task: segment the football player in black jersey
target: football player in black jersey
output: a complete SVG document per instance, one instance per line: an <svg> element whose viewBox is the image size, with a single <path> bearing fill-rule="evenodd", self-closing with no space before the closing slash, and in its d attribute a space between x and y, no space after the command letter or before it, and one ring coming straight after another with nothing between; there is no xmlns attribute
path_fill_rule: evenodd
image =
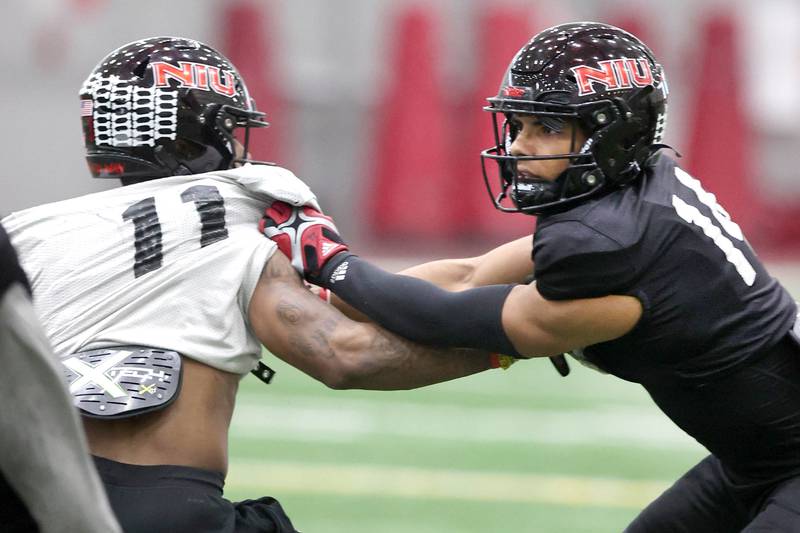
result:
<svg viewBox="0 0 800 533"><path fill-rule="evenodd" d="M3 395L3 407L0 411L0 505L0 530L14 532L33 532L80 531L90 533L113 533L122 531L114 517L96 471L89 457L88 448L69 397L61 382L61 370L33 309L28 281L4 228L0 224L0 366L0 389Z"/></svg>
<svg viewBox="0 0 800 533"><path fill-rule="evenodd" d="M539 33L516 54L487 110L492 113L496 145L482 153L485 181L497 209L539 215L532 243L522 238L477 258L439 261L410 269L407 276L388 274L347 251L326 252L341 239L328 219L297 221L303 214L273 205L262 222L264 232L301 263L305 278L327 289L386 328L414 340L441 346L478 347L517 357L554 356L567 351L620 378L642 384L665 414L711 452L638 516L626 531L800 531L800 347L794 332L798 307L784 288L767 273L737 225L699 181L678 167L662 144L668 90L664 72L649 49L633 35L610 25L583 22L559 25ZM522 283L532 271L535 282Z"/></svg>

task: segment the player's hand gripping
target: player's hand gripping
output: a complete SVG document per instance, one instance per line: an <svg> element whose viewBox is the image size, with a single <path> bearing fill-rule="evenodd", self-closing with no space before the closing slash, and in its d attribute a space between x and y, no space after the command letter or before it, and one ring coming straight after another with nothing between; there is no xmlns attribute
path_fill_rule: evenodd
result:
<svg viewBox="0 0 800 533"><path fill-rule="evenodd" d="M276 243L281 251L290 259L292 265L306 280L319 285L322 270L326 263L337 254L347 251L348 247L342 240L332 219L318 211L308 206L295 207L280 201L275 201L266 211L260 222L259 230Z"/></svg>

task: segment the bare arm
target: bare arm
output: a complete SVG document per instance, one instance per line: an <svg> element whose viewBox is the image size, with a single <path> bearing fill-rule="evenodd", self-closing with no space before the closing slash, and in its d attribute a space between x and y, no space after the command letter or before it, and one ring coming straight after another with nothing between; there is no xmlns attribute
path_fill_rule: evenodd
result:
<svg viewBox="0 0 800 533"><path fill-rule="evenodd" d="M391 390L415 388L469 375L489 368L489 353L474 350L456 349L446 350L426 347L398 337L372 324L353 322L307 290L285 256L276 252L266 265L252 297L249 311L250 321L258 337L271 352L295 367L333 388L358 388L378 390Z"/></svg>
<svg viewBox="0 0 800 533"><path fill-rule="evenodd" d="M532 248L532 236L526 236L502 245L480 256L470 258L437 260L408 268L399 273L428 281L446 290L459 291L481 286L497 284L522 283L526 277L533 273Z"/></svg>
<svg viewBox="0 0 800 533"><path fill-rule="evenodd" d="M502 310L503 327L509 339L520 353L529 356L553 356L577 348L581 348L620 337L632 330L642 315L642 306L638 299L630 296L613 295L598 298L555 301L545 299L539 292L535 284L516 286L508 296Z"/></svg>

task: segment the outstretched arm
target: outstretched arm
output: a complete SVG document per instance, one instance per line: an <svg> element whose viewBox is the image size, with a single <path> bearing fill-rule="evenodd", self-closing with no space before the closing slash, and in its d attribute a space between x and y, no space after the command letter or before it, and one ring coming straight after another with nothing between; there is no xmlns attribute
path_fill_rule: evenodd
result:
<svg viewBox="0 0 800 533"><path fill-rule="evenodd" d="M445 291L426 281L389 273L354 255L342 253L325 266L319 281L346 301L387 329L409 339L437 346L458 346L476 348L511 355L532 357L553 355L620 337L632 329L642 314L642 307L638 300L632 296L615 295L598 298L554 301L543 298L535 285L494 285L457 292ZM337 269L340 275L331 275Z"/></svg>
<svg viewBox="0 0 800 533"><path fill-rule="evenodd" d="M632 329L642 315L642 306L635 297L619 295L590 299L555 302L544 299L535 285L496 284L456 292L445 290L429 282L408 276L391 274L348 252L331 219L309 208L295 209L274 205L266 211L261 227L265 234L276 242L283 252L292 258L292 264L308 280L334 292L346 302L387 329L409 339L431 345L469 347L516 356L550 356L620 337Z"/></svg>
<svg viewBox="0 0 800 533"><path fill-rule="evenodd" d="M428 281L447 291L460 291L483 286L498 284L523 283L533 274L534 264L532 260L532 236L530 235L501 245L479 256L464 258L436 260L410 267L399 272L400 274ZM364 314L356 310L333 293L326 295L330 302L348 316L356 320L365 321L369 320Z"/></svg>
<svg viewBox="0 0 800 533"><path fill-rule="evenodd" d="M438 260L410 267L400 272L401 274L425 280L449 291L459 291L482 286L498 284L521 283L533 273L532 248L532 236L529 235L499 246L482 255L470 258Z"/></svg>
<svg viewBox="0 0 800 533"><path fill-rule="evenodd" d="M491 366L488 352L464 349L449 350L426 347L398 337L372 324L353 322L306 290L298 275L283 254L275 253L266 265L251 300L249 313L251 324L262 343L278 357L332 388L357 388L379 390L410 389L453 379L486 370Z"/></svg>

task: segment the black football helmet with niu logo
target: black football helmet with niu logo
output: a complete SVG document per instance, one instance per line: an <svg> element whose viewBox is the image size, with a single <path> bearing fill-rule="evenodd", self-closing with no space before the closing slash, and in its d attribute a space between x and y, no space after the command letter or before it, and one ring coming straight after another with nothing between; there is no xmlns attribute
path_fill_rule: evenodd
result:
<svg viewBox="0 0 800 533"><path fill-rule="evenodd" d="M659 148L665 126L668 90L664 73L651 52L639 39L622 29L601 23L581 22L559 25L540 32L515 55L502 81L498 95L488 99L489 105L483 109L492 112L495 146L481 153L484 179L495 206L503 211L543 214L567 209L586 199L629 183L640 175L645 161ZM513 156L508 152L517 132L508 117L520 114L534 115L546 126L556 129L571 120L586 134L587 140L582 146L573 146L568 154ZM521 177L517 171L518 160L569 159L570 166L553 182ZM489 160L497 162L496 174Z"/></svg>
<svg viewBox="0 0 800 533"><path fill-rule="evenodd" d="M268 126L263 120L264 114L256 110L243 80L229 60L209 46L194 40L172 37L155 37L129 43L112 52L97 65L84 83L80 91L81 112L87 161L92 175L99 178L119 178L126 183L173 175L192 174L230 168L233 164L246 162L250 128ZM237 159L234 144L234 130L244 127L243 154Z"/></svg>

